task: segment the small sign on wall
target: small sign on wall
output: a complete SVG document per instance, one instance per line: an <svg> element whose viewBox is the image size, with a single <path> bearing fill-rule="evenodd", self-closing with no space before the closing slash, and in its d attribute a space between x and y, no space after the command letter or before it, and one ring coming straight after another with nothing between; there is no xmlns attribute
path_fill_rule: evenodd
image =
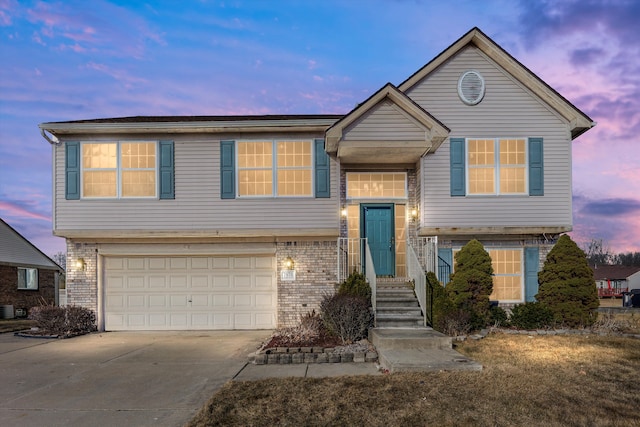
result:
<svg viewBox="0 0 640 427"><path fill-rule="evenodd" d="M296 271L294 270L281 270L281 280L284 281L295 281L296 277Z"/></svg>

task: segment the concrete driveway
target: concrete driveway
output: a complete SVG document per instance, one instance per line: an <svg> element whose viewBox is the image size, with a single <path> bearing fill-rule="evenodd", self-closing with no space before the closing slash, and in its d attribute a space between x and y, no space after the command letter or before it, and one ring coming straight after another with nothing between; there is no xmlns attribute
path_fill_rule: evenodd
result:
<svg viewBox="0 0 640 427"><path fill-rule="evenodd" d="M245 366L248 354L254 351L269 336L270 331L196 331L190 332L117 332L99 333L63 340L54 340L16 337L12 334L0 334L0 424L9 426L179 426L191 419L217 389L237 374Z"/></svg>

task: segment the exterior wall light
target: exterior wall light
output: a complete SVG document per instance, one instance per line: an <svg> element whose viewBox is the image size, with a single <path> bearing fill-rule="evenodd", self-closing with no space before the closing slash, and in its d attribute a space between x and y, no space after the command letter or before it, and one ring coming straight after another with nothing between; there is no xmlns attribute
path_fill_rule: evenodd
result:
<svg viewBox="0 0 640 427"><path fill-rule="evenodd" d="M290 257L286 257L284 261L284 266L286 270L294 270L294 266L295 266L294 260Z"/></svg>
<svg viewBox="0 0 640 427"><path fill-rule="evenodd" d="M75 266L76 270L85 271L86 269L86 263L84 259L85 258L78 258L75 263Z"/></svg>
<svg viewBox="0 0 640 427"><path fill-rule="evenodd" d="M410 212L410 217L412 221L416 221L418 218L418 209L416 208L412 208Z"/></svg>
<svg viewBox="0 0 640 427"><path fill-rule="evenodd" d="M345 218L347 218L348 214L347 208L344 206L343 206L340 212L342 217Z"/></svg>

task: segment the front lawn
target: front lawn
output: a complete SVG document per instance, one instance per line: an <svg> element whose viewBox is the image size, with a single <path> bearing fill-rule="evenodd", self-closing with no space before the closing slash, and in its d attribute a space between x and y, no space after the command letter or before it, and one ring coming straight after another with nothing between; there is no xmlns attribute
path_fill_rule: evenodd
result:
<svg viewBox="0 0 640 427"><path fill-rule="evenodd" d="M406 373L380 376L357 376L317 379L305 378L272 379L250 382L229 382L211 399L189 425L196 426L336 425L397 426L431 425L436 426L539 426L640 426L640 339L597 336L536 336L495 334L479 341L466 341L456 349L484 365L483 372Z"/></svg>

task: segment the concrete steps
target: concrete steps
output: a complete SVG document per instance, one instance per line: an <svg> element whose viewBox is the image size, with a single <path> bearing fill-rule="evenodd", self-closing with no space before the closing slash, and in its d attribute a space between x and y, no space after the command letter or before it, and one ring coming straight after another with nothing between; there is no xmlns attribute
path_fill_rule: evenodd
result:
<svg viewBox="0 0 640 427"><path fill-rule="evenodd" d="M376 282L376 327L417 327L424 326L424 319L412 286L406 278L379 278Z"/></svg>
<svg viewBox="0 0 640 427"><path fill-rule="evenodd" d="M375 328L370 330L369 339L378 351L379 363L391 373L398 372L445 371L478 371L482 369L481 365L452 349L452 338L430 328Z"/></svg>

